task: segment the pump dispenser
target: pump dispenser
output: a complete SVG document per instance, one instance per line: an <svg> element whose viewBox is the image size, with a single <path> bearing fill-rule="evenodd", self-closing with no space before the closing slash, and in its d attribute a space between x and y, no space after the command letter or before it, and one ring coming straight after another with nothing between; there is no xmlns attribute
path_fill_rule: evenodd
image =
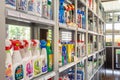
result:
<svg viewBox="0 0 120 80"><path fill-rule="evenodd" d="M20 52L20 47L19 49L20 43L18 40L14 40L12 41L13 49L13 54L12 58L13 68L13 73L14 79L12 80L24 80L24 73L23 67L22 63L23 65L22 58Z"/></svg>
<svg viewBox="0 0 120 80"><path fill-rule="evenodd" d="M12 63L11 51L10 51L12 43L11 45L11 42L8 40L6 40L5 43L5 48L6 54L5 67L6 68L5 73L6 80L13 80L13 76Z"/></svg>

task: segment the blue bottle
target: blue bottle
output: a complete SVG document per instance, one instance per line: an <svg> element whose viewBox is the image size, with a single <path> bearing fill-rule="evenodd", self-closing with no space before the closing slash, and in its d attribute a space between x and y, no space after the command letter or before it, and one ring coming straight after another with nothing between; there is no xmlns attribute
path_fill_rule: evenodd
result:
<svg viewBox="0 0 120 80"><path fill-rule="evenodd" d="M62 47L62 64L65 65L67 64L67 49L65 45L65 43Z"/></svg>
<svg viewBox="0 0 120 80"><path fill-rule="evenodd" d="M64 4L63 6L64 0L59 0L60 4L59 9L59 21L60 23L64 23L65 22L64 19Z"/></svg>

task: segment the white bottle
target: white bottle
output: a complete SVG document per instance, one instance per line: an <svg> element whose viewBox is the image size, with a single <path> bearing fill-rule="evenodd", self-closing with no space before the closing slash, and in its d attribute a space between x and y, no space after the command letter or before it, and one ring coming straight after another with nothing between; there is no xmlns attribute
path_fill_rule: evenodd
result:
<svg viewBox="0 0 120 80"><path fill-rule="evenodd" d="M41 46L40 44L41 48L41 61L42 69L42 73L46 73L48 71L47 68L48 70L47 61L47 56L46 45L46 41L44 40L39 41L41 42Z"/></svg>
<svg viewBox="0 0 120 80"><path fill-rule="evenodd" d="M28 13L33 14L35 14L36 6L36 0L28 0Z"/></svg>
<svg viewBox="0 0 120 80"><path fill-rule="evenodd" d="M12 57L13 69L13 76L14 76L13 80L24 80L24 75L23 64L21 55L19 49L20 51L19 47L20 43L18 40L16 40L12 42L14 49Z"/></svg>
<svg viewBox="0 0 120 80"><path fill-rule="evenodd" d="M28 42L27 40L23 40L24 44L24 54L23 58L24 72L24 77L25 75L24 80L30 80L33 76L33 65L32 60L31 49L30 45L31 47L31 42L30 41Z"/></svg>
<svg viewBox="0 0 120 80"><path fill-rule="evenodd" d="M16 0L16 4L17 8L18 11L27 12L27 0Z"/></svg>
<svg viewBox="0 0 120 80"><path fill-rule="evenodd" d="M11 50L10 52L11 47L10 46L12 45L10 41L8 40L5 41L5 44L6 48L5 46L6 55L5 66L6 70L5 68L5 74L6 80L13 80L13 76L12 63Z"/></svg>
<svg viewBox="0 0 120 80"><path fill-rule="evenodd" d="M42 15L42 0L36 0L35 5L36 3L36 9L35 7L36 15L41 17Z"/></svg>
<svg viewBox="0 0 120 80"><path fill-rule="evenodd" d="M41 74L41 63L40 54L39 41L37 40L32 40L32 54L33 58L32 56L33 64L33 71L34 77Z"/></svg>

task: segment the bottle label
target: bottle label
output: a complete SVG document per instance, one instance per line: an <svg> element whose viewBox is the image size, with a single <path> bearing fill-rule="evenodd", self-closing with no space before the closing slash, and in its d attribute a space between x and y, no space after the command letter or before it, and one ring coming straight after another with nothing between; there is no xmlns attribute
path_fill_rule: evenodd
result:
<svg viewBox="0 0 120 80"><path fill-rule="evenodd" d="M34 75L36 75L40 74L41 70L39 69L41 69L40 64L41 66L40 61L40 59L36 59L38 60L35 60L34 65Z"/></svg>
<svg viewBox="0 0 120 80"><path fill-rule="evenodd" d="M6 76L6 80L13 80L12 71L12 65L10 63L6 68L5 74Z"/></svg>
<svg viewBox="0 0 120 80"><path fill-rule="evenodd" d="M50 54L49 57L49 68L52 69L53 65L53 54Z"/></svg>
<svg viewBox="0 0 120 80"><path fill-rule="evenodd" d="M8 4L12 6L16 6L15 1L16 0L6 0L6 4Z"/></svg>
<svg viewBox="0 0 120 80"><path fill-rule="evenodd" d="M20 80L24 78L24 76L23 65L19 65L15 70L15 80Z"/></svg>
<svg viewBox="0 0 120 80"><path fill-rule="evenodd" d="M32 61L31 61L27 63L26 68L26 76L30 78L33 76L33 70Z"/></svg>
<svg viewBox="0 0 120 80"><path fill-rule="evenodd" d="M43 73L47 71L47 65L45 59L43 59L42 62L42 71Z"/></svg>

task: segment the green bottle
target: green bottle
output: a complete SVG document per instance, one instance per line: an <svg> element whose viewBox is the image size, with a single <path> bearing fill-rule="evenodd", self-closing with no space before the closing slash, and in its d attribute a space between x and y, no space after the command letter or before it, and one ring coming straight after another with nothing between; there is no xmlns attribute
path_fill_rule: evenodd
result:
<svg viewBox="0 0 120 80"><path fill-rule="evenodd" d="M51 49L51 44L49 39L47 42L47 48L46 46L47 50L47 59L48 71L49 72L53 70L53 53Z"/></svg>

